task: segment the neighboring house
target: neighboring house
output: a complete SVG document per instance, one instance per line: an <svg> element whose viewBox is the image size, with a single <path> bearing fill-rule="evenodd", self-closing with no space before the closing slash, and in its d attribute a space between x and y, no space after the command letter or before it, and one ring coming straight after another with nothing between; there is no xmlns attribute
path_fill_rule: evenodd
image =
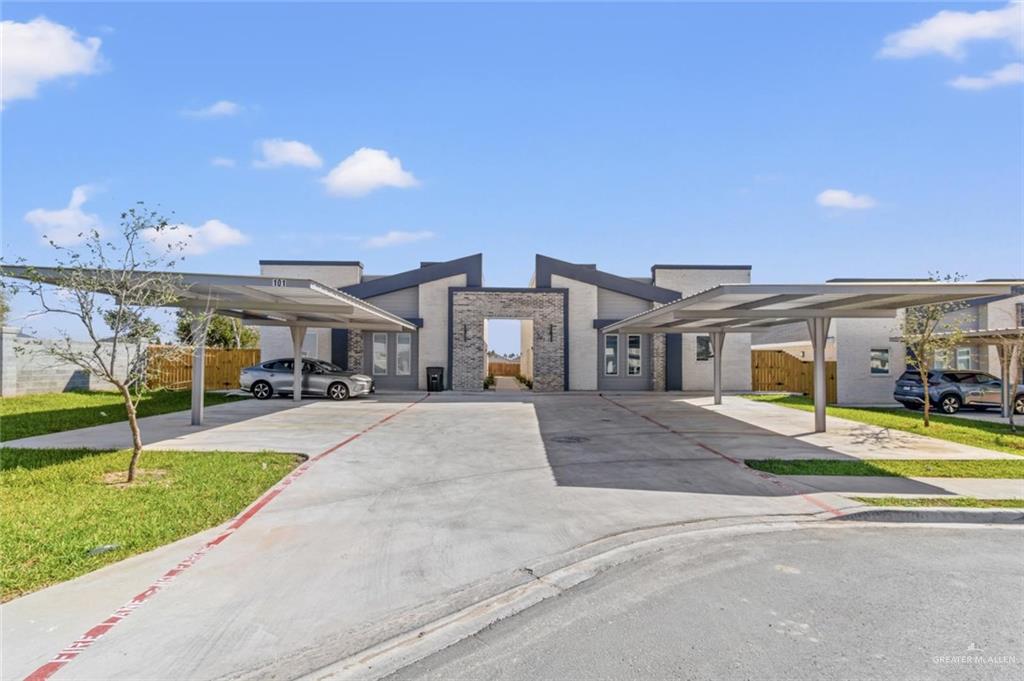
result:
<svg viewBox="0 0 1024 681"><path fill-rule="evenodd" d="M427 367L443 367L448 388L479 391L486 371L486 319L518 319L522 321L522 373L534 381L534 390L709 390L713 385L708 336L693 334L598 334L600 326L722 283L749 283L749 266L654 265L650 277L624 277L599 270L593 265L578 265L537 254L534 277L527 288L483 287L481 254L444 262L423 262L418 268L387 276L364 274L361 262L260 260L262 275L308 278L333 286L415 323L416 333L388 333L343 329L315 329L306 335L303 352L374 376L380 388L425 389ZM750 389L749 333L728 335L724 349L726 390ZM263 359L291 354L291 342L286 329L266 328L260 338Z"/></svg>
<svg viewBox="0 0 1024 681"><path fill-rule="evenodd" d="M900 336L900 320L868 319L841 319L832 321L832 331L836 345L838 402L847 405L891 405L895 381L906 368L906 356L904 343L892 339ZM965 332L1019 327L1024 325L1024 287L1016 287L1011 295L975 299L965 304L964 308L952 313L949 318L956 321ZM978 370L999 376L1001 372L995 348L966 341L961 345L935 359L935 368ZM993 283L1009 280L988 279L981 281ZM1019 367L1014 373L1020 374Z"/></svg>

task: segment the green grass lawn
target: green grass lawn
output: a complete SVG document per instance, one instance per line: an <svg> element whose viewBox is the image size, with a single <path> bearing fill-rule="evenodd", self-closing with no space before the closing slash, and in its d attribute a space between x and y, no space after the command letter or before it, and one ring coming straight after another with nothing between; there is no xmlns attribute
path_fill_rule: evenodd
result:
<svg viewBox="0 0 1024 681"><path fill-rule="evenodd" d="M878 459L856 460L802 459L797 460L763 459L744 461L748 467L778 475L876 476L901 477L978 478L1013 479L1024 479L1024 459L986 460L884 460Z"/></svg>
<svg viewBox="0 0 1024 681"><path fill-rule="evenodd" d="M1024 499L980 499L969 497L907 498L903 497L850 497L855 500L865 504L876 506L921 507L958 507L981 508L1024 508Z"/></svg>
<svg viewBox="0 0 1024 681"><path fill-rule="evenodd" d="M903 431L982 448L1024 455L1024 427L1016 434L1011 433L1008 425L1001 423L978 421L942 415L931 414L931 426L927 428L923 426L921 413L899 408L858 408L829 406L826 411L828 415L890 429ZM744 395L748 399L776 404L806 411L813 411L813 402L809 397L772 394L760 395Z"/></svg>
<svg viewBox="0 0 1024 681"><path fill-rule="evenodd" d="M19 396L0 400L0 442L32 436L127 420L121 396L117 393L77 391L69 392ZM189 409L191 404L191 392L161 390L146 393L139 404L138 411L140 417L150 416ZM206 393L206 405L214 405L245 398L218 393Z"/></svg>
<svg viewBox="0 0 1024 681"><path fill-rule="evenodd" d="M215 452L143 452L138 481L127 488L121 484L131 451L61 450L29 450L0 448L0 493L4 499L0 511L0 600L5 601L25 593L84 574L105 565L154 548L217 525L233 517L297 465L302 458L291 454ZM115 544L117 549L94 556L87 555L94 547Z"/></svg>

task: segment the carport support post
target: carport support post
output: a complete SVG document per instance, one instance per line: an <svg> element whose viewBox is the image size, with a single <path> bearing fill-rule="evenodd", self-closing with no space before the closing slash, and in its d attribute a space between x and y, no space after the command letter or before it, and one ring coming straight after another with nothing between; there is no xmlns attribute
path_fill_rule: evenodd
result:
<svg viewBox="0 0 1024 681"><path fill-rule="evenodd" d="M829 317L815 317L808 320L808 324L813 352L813 383L815 423L815 432L825 432L826 426L827 385L826 376L825 349L830 321Z"/></svg>
<svg viewBox="0 0 1024 681"><path fill-rule="evenodd" d="M191 377L191 425L196 426L202 425L204 416L205 360L205 347L208 315L204 313L194 312L191 324L193 347L193 355Z"/></svg>
<svg viewBox="0 0 1024 681"><path fill-rule="evenodd" d="M710 333L710 338L712 346L713 360L713 375L714 405L722 405L722 351L724 344L725 332L718 331Z"/></svg>
<svg viewBox="0 0 1024 681"><path fill-rule="evenodd" d="M290 326L291 335L293 344L293 401L297 402L301 400L302 378L302 346L306 331L306 326Z"/></svg>

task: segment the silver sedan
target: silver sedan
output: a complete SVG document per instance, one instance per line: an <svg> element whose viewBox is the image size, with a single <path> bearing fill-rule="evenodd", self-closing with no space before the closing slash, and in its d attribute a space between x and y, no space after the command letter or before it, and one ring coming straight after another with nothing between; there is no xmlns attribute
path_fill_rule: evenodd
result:
<svg viewBox="0 0 1024 681"><path fill-rule="evenodd" d="M325 396L335 400L344 400L352 396L366 395L375 392L374 382L371 377L342 369L336 365L326 361L306 358L302 360L302 382L301 391L303 395ZM253 366L242 369L240 376L240 388L249 392L258 399L268 399L275 394L293 394L294 379L293 366L293 358L269 360Z"/></svg>

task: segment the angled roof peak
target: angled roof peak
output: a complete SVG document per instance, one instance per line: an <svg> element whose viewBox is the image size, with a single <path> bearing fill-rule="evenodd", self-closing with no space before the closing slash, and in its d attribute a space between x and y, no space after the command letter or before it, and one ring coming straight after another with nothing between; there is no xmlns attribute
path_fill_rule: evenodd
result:
<svg viewBox="0 0 1024 681"><path fill-rule="evenodd" d="M561 276L642 299L662 303L677 300L680 296L679 292L674 291L597 269L596 265L576 264L543 255L536 254L536 287L541 288L552 288L551 279L552 275Z"/></svg>
<svg viewBox="0 0 1024 681"><path fill-rule="evenodd" d="M443 262L422 262L420 267L395 274L376 278L343 288L346 293L362 298L372 297L460 274L466 274L466 285L472 287L482 286L482 254L478 253Z"/></svg>

